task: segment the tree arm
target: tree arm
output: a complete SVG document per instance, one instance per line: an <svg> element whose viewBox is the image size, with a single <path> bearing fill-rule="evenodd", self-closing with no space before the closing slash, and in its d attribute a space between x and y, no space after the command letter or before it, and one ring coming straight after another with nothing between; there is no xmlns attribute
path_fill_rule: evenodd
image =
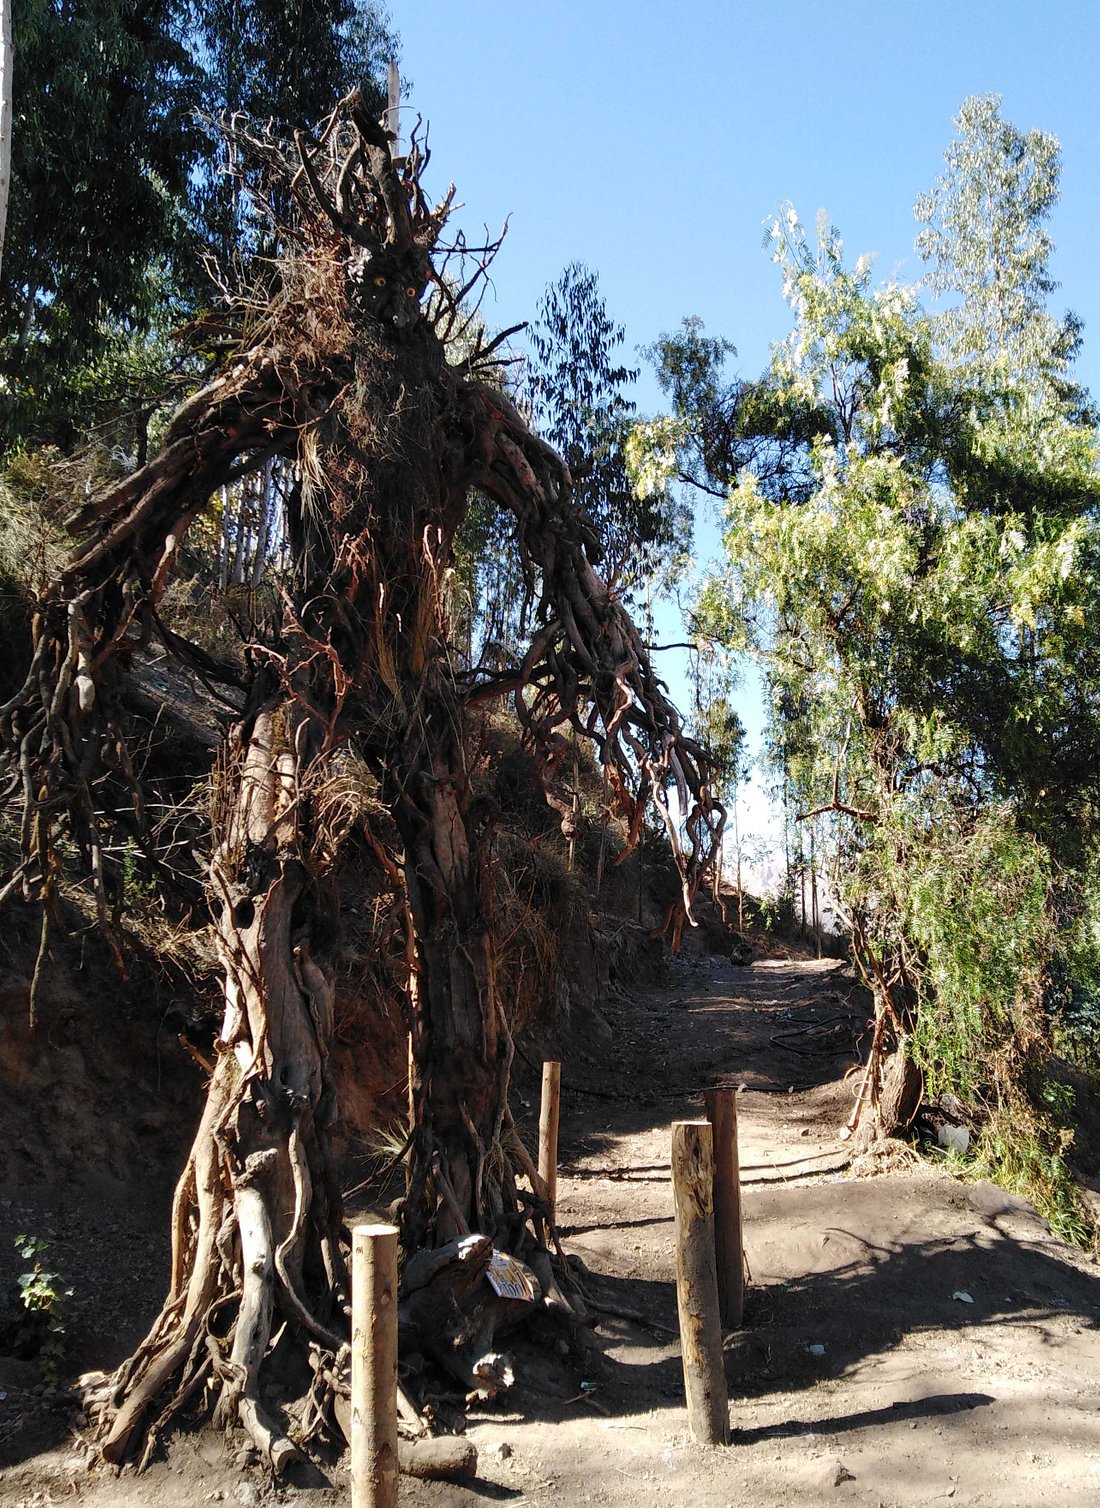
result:
<svg viewBox="0 0 1100 1508"><path fill-rule="evenodd" d="M573 501L570 473L556 453L530 431L516 407L486 385L474 384L469 388L473 436L467 480L487 492L514 514L521 557L533 589L537 584L541 629L524 661L511 676L471 688L472 699L512 690L518 715L533 748L548 763L560 758L558 726L566 723L594 742L628 826L627 852L640 835L645 805L652 798L665 824L682 873L685 910L717 850L725 812L711 794L712 765L702 748L683 731L678 714L627 611L592 566L594 535ZM685 851L667 793L676 786L689 845Z"/></svg>
<svg viewBox="0 0 1100 1508"><path fill-rule="evenodd" d="M63 817L90 862L102 928L111 937L109 900L103 868L103 814L119 805L119 793L108 799L105 781L121 787L123 804L140 824L144 796L128 748L119 662L159 632L171 652L183 646L160 622L157 611L184 536L213 492L241 460L295 447L306 398L288 398L272 353L251 352L182 405L170 424L163 448L151 462L76 513L69 529L83 535L66 567L39 599L33 621L31 662L23 685L0 711L0 787L22 807L24 892L48 895L56 868L51 833ZM231 684L222 667L197 651L190 656L204 674Z"/></svg>

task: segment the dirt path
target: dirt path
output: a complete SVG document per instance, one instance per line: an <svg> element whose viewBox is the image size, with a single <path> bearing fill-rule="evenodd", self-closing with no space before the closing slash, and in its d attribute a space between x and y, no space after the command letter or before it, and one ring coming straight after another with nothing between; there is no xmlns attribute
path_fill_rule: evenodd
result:
<svg viewBox="0 0 1100 1508"><path fill-rule="evenodd" d="M605 1313L568 1355L549 1357L529 1343L516 1348L517 1387L503 1401L471 1417L469 1433L481 1449L481 1480L472 1487L403 1482L402 1503L470 1508L486 1499L546 1505L667 1503L700 1505L858 1504L1093 1505L1100 1499L1100 1282L1093 1264L1052 1237L1029 1207L989 1185L966 1185L923 1163L871 1178L854 1178L836 1134L852 1103L843 1075L864 1013L848 978L828 963L759 963L748 970L710 959L678 965L670 985L586 1023L587 1051L565 1061L559 1215L567 1250L584 1260L597 1303L644 1316L640 1321ZM739 1101L747 1253L752 1275L743 1331L726 1341L733 1444L703 1452L688 1443L675 1324L673 1230L668 1165L670 1121L701 1113L697 1092L707 1083L745 1085ZM342 1475L328 1487L267 1487L258 1476L226 1465L221 1440L183 1440L141 1481L81 1478L64 1448L18 1463L0 1477L0 1505L45 1505L67 1489L96 1508L231 1502L346 1502ZM518 1081L528 1126L536 1114L534 1074Z"/></svg>
<svg viewBox="0 0 1100 1508"><path fill-rule="evenodd" d="M609 1418L577 1406L540 1429L533 1473L553 1488L523 1482L530 1500L629 1504L641 1493L672 1503L777 1505L788 1501L912 1505L948 1500L977 1505L1100 1502L1100 1282L1093 1264L1051 1236L1030 1207L988 1184L967 1185L924 1163L872 1178L852 1178L836 1134L852 1104L842 1076L861 1014L857 997L833 964L759 964L745 971L713 959L682 970L677 984L623 1017L632 1061L607 1074L609 1089L621 1073L628 1099L596 1102L608 1112L592 1124L592 1102L576 1094L568 1120L560 1204L567 1246L604 1278L599 1291L669 1327L675 1327L674 1263L668 1159L670 1121L701 1113L695 1089L712 1082L746 1086L739 1098L747 1255L753 1278L742 1333L726 1341L733 1441L730 1450L699 1453L688 1444L676 1337L607 1317L591 1370Z"/></svg>

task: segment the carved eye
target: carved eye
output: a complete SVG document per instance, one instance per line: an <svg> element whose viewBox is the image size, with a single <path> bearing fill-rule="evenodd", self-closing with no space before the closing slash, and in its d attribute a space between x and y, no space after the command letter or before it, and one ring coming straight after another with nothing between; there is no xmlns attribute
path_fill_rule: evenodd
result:
<svg viewBox="0 0 1100 1508"><path fill-rule="evenodd" d="M407 297L412 298L416 298L418 295L417 289L413 286L409 285L404 290Z"/></svg>
<svg viewBox="0 0 1100 1508"><path fill-rule="evenodd" d="M375 286L381 288L387 286L387 278L382 275L376 275L373 280Z"/></svg>

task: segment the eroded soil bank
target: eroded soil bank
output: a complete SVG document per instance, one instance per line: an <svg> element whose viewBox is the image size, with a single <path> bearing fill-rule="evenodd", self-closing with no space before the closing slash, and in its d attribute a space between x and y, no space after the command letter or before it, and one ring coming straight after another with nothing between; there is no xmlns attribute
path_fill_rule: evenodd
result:
<svg viewBox="0 0 1100 1508"><path fill-rule="evenodd" d="M738 1505L842 1503L904 1506L949 1501L975 1505L1094 1504L1100 1491L1100 1280L1092 1262L1056 1239L1028 1206L988 1184L970 1185L904 1155L876 1177L860 1173L835 1134L850 1110L852 1045L866 1014L850 978L833 963L765 960L741 969L718 957L674 965L669 985L587 1020L565 1062L559 1214L565 1246L587 1264L599 1322L566 1356L516 1346L517 1385L506 1399L470 1415L469 1432L481 1455L479 1480L467 1486L402 1481L403 1503L469 1508L481 1502ZM700 1451L688 1442L675 1328L673 1228L668 1166L670 1122L701 1113L700 1089L711 1082L738 1085L747 1254L752 1276L743 1331L726 1341L733 1438L730 1448ZM78 1501L103 1508L231 1502L346 1503L345 1470L275 1486L228 1453L220 1437L179 1437L143 1478L87 1475L74 1451L72 1407L33 1391L33 1375L16 1367L0 1380L0 1505ZM104 1319L81 1323L79 1364L111 1365L158 1307L163 1279L164 1190L91 1189L0 1190L0 1246L21 1228L52 1229L59 1267L69 1266ZM516 1091L528 1129L537 1113L535 1074L524 1067Z"/></svg>

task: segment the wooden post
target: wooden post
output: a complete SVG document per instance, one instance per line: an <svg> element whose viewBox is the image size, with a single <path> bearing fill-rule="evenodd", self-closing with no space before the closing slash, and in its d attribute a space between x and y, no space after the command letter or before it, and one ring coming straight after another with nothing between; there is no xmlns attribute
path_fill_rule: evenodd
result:
<svg viewBox="0 0 1100 1508"><path fill-rule="evenodd" d="M740 1328L743 1321L743 1272L742 1231L737 1120L737 1090L719 1088L706 1090L704 1095L707 1117L713 1132L714 1170L713 1190L716 1264L720 1314L723 1325L730 1330Z"/></svg>
<svg viewBox="0 0 1100 1508"><path fill-rule="evenodd" d="M556 1220L556 1199L561 1062L544 1061L543 1068L539 1130L539 1174L545 1186L551 1221Z"/></svg>
<svg viewBox="0 0 1100 1508"><path fill-rule="evenodd" d="M725 1378L714 1244L713 1189L714 1166L712 1129L707 1121L674 1122L672 1128L672 1175L676 1222L677 1268L677 1296L683 1367L690 1433L698 1444L729 1444L728 1397Z"/></svg>
<svg viewBox="0 0 1100 1508"><path fill-rule="evenodd" d="M360 1225L353 1230L352 1339L351 1490L352 1508L396 1508L398 1497L397 1378L398 1339L397 1308L397 1270L398 1228L390 1225Z"/></svg>

